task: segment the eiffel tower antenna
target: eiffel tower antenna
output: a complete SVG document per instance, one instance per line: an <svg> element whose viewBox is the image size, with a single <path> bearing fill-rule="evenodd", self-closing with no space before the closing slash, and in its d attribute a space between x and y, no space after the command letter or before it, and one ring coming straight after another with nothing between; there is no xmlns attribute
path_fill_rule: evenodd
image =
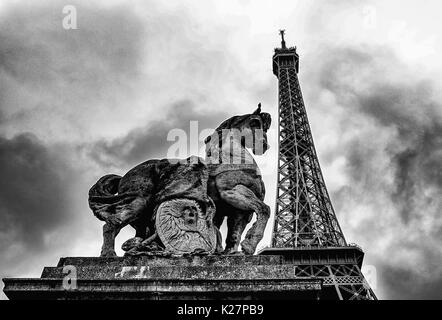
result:
<svg viewBox="0 0 442 320"><path fill-rule="evenodd" d="M286 49L286 45L284 37L285 31L286 30L283 29L279 30L281 37L282 41L281 39L281 43L282 49Z"/></svg>

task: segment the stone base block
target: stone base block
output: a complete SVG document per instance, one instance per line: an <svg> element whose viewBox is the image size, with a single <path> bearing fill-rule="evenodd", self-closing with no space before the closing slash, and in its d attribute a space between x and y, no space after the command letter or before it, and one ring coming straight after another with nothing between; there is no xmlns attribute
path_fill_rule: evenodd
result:
<svg viewBox="0 0 442 320"><path fill-rule="evenodd" d="M5 286L4 291L9 299L144 299L148 300L167 299L248 299L252 300L267 299L316 299L322 288L322 280L317 278L295 276L295 265L284 256L272 255L260 256L194 256L174 258L148 257L123 257L107 258L75 257L61 258L56 267L45 267L40 278L11 278L3 279Z"/></svg>

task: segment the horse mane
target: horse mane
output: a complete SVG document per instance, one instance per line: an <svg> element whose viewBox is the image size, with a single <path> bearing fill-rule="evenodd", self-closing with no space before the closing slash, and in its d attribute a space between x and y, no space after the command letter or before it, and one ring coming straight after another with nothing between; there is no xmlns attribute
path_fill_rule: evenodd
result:
<svg viewBox="0 0 442 320"><path fill-rule="evenodd" d="M263 124L263 130L266 131L269 129L271 122L271 118L270 114L266 113L261 113L259 108L255 113L249 114L244 115L234 116L224 121L215 129L214 133L213 133L204 140L205 144L209 143L211 140L212 136L217 132L218 136L222 136L222 130L227 129L235 128L236 127L246 119L251 116L255 115L259 115L261 117ZM259 111L259 113L256 112Z"/></svg>

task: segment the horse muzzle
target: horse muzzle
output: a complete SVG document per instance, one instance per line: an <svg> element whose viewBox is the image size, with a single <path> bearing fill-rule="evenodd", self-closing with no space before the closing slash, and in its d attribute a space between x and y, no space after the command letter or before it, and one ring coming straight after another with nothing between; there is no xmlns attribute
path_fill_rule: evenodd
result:
<svg viewBox="0 0 442 320"><path fill-rule="evenodd" d="M263 155L266 151L270 149L270 147L267 142L268 141L263 140L256 143L255 142L253 149L252 148L253 154L258 155Z"/></svg>

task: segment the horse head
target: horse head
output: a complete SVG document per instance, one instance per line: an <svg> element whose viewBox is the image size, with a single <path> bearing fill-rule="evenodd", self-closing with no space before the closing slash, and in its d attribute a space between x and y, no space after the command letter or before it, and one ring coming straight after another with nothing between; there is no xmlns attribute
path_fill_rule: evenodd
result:
<svg viewBox="0 0 442 320"><path fill-rule="evenodd" d="M252 149L252 152L256 155L262 155L270 148L267 139L267 132L271 124L271 117L269 113L261 112L261 104L259 103L257 108L252 114L241 115L232 117L223 122L215 131L212 135L206 138L205 143L214 142L213 139L218 139L219 142L226 141L226 137L233 137L241 142L244 147Z"/></svg>

